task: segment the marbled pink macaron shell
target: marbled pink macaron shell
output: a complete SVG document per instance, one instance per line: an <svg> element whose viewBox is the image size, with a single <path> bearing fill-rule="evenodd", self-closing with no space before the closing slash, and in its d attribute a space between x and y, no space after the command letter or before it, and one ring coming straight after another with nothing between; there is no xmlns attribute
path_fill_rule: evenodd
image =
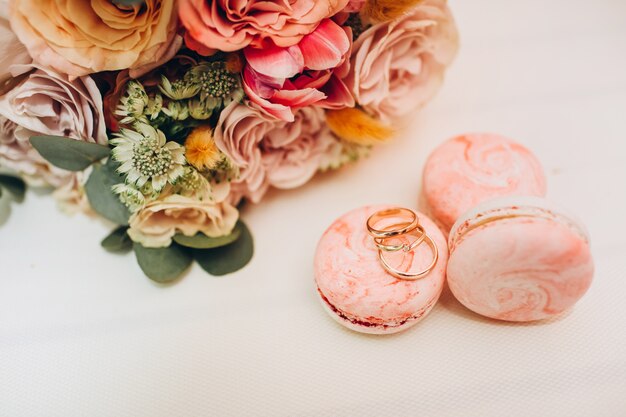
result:
<svg viewBox="0 0 626 417"><path fill-rule="evenodd" d="M344 326L360 332L374 334L386 334L399 332L415 324L428 314L437 301L443 288L448 252L446 239L436 225L424 215L418 213L422 225L439 248L439 260L433 271L424 278L416 281L402 280L394 277L385 271L378 260L378 252L371 237L367 232L366 221L373 213L390 206L371 206L357 209L346 214L335 221L323 235L318 245L314 263L316 284L322 304L329 314ZM388 259L403 270L415 270L429 264L432 259L432 255L427 245L423 244L413 253L397 253Z"/></svg>
<svg viewBox="0 0 626 417"><path fill-rule="evenodd" d="M449 238L450 254L447 276L449 287L456 298L469 309L484 316L505 321L524 322L546 319L561 313L570 308L586 293L591 284L594 272L594 265L587 232L582 224L560 208L543 199L535 197L504 197L485 202L461 217L453 227Z"/></svg>
<svg viewBox="0 0 626 417"><path fill-rule="evenodd" d="M447 233L460 215L481 202L500 196L514 195L531 196L546 196L546 179L540 162L527 148L503 136L492 134L467 134L452 138L441 145L431 154L425 166L423 176L422 201L426 204L424 208Z"/></svg>

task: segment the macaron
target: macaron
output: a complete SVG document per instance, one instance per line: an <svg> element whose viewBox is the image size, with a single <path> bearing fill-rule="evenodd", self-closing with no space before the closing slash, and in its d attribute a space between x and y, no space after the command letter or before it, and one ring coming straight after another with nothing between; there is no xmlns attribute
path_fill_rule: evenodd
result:
<svg viewBox="0 0 626 417"><path fill-rule="evenodd" d="M340 217L328 228L319 241L314 262L315 279L318 295L324 309L338 322L349 329L368 334L388 334L400 332L416 324L428 314L438 300L444 284L448 252L445 238L434 222L422 214L418 213L420 224L432 239L439 250L439 258L433 270L423 278L413 281L399 279L388 273L383 267L378 257L378 250L366 227L366 222L372 214L390 206L367 206L352 211ZM423 268L432 261L433 255L428 245L423 244L411 252L398 252L388 255L388 261L407 271Z"/></svg>
<svg viewBox="0 0 626 417"><path fill-rule="evenodd" d="M460 217L453 227L449 237L450 258L448 263L447 280L452 293L467 308L481 315L495 319L516 322L527 322L550 318L571 308L587 291L593 279L594 266L588 233L583 225L573 216L561 208L542 198L532 197L501 197L481 204Z"/></svg>
<svg viewBox="0 0 626 417"><path fill-rule="evenodd" d="M430 155L424 168L422 193L420 207L432 216L446 234L460 215L476 205L491 198L510 195L533 196L546 196L546 181L543 169L537 158L526 148L510 139L494 134L466 134L449 139L441 145Z"/></svg>

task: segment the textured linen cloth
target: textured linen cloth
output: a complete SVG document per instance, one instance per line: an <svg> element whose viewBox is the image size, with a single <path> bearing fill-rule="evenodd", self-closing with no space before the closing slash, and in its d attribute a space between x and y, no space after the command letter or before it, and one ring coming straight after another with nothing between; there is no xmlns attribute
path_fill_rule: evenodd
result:
<svg viewBox="0 0 626 417"><path fill-rule="evenodd" d="M256 257L246 269L230 277L212 278L195 267L177 284L164 289L144 278L131 255L117 256L102 252L98 243L109 231L109 225L82 217L67 218L57 211L51 198L30 193L22 205L13 204L10 218L6 197L0 205L0 417L169 417L173 416L450 417L617 417L626 416L626 154L626 2L619 0L578 1L564 0L540 1L450 0L463 36L461 52L438 99L412 120L395 143L377 148L370 159L334 175L325 175L300 190L273 194L262 204L243 213L256 238ZM512 137L535 151L548 173L549 198L568 207L588 224L598 271L591 289L572 312L550 323L520 325L492 322L468 312L446 292L429 317L407 332L388 337L363 336L341 328L319 306L313 284L312 261L316 243L327 226L341 214L360 205L386 203L416 207L423 163L430 151L445 138L468 131L492 131Z"/></svg>

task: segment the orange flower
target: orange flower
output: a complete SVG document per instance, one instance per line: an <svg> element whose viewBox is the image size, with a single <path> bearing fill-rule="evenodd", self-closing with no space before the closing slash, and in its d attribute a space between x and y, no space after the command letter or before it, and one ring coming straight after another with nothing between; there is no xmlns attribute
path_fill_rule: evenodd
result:
<svg viewBox="0 0 626 417"><path fill-rule="evenodd" d="M212 131L209 126L199 126L194 129L188 137L185 142L186 153L185 154L187 161L192 165L199 170L209 170L215 168L221 159L221 154L213 138Z"/></svg>
<svg viewBox="0 0 626 417"><path fill-rule="evenodd" d="M79 76L107 70L131 69L131 76L138 76L173 56L182 43L182 39L176 35L177 17L174 0L147 0L128 5L108 0L10 0L10 18L12 29L37 62L73 76Z"/></svg>

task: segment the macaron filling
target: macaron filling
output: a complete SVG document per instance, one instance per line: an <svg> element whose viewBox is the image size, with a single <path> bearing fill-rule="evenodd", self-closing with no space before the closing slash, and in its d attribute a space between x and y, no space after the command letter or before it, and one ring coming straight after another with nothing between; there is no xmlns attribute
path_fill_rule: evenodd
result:
<svg viewBox="0 0 626 417"><path fill-rule="evenodd" d="M430 309L435 304L436 299L430 300L425 307L421 309L416 313L408 317L398 319L388 320L377 318L372 318L372 321L366 321L362 318L356 317L338 308L327 299L318 286L317 288L318 294L325 305L339 317L344 320L349 322L354 325L370 328L381 328L385 329L392 328L398 328L412 321L421 319Z"/></svg>

